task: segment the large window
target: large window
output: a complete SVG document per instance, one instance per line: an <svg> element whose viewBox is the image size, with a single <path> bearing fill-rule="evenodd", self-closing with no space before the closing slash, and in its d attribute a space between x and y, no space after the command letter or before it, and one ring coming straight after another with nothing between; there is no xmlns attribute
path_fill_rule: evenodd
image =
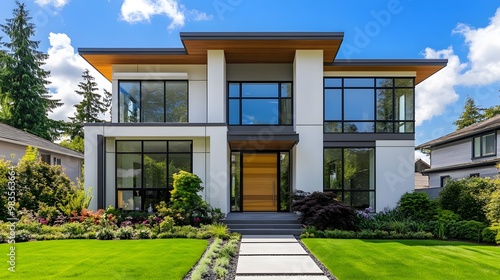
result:
<svg viewBox="0 0 500 280"><path fill-rule="evenodd" d="M168 201L170 198L170 191L173 187L173 174L182 170L191 172L192 168L192 141L179 141L116 141L116 173L117 207L126 210L144 210L148 208L150 204L153 206L161 201Z"/></svg>
<svg viewBox="0 0 500 280"><path fill-rule="evenodd" d="M324 131L328 133L414 133L414 78L324 78Z"/></svg>
<svg viewBox="0 0 500 280"><path fill-rule="evenodd" d="M119 122L160 122L175 123L188 121L188 85L187 81L119 81Z"/></svg>
<svg viewBox="0 0 500 280"><path fill-rule="evenodd" d="M292 125L293 118L292 111L292 84L288 82L282 83L276 82L254 83L239 83L231 82L228 86L228 125Z"/></svg>
<svg viewBox="0 0 500 280"><path fill-rule="evenodd" d="M490 156L494 156L496 153L496 135L494 132L476 137L473 138L473 157L476 158Z"/></svg>
<svg viewBox="0 0 500 280"><path fill-rule="evenodd" d="M362 209L369 207L375 208L375 171L374 148L324 148L324 191L330 191L334 192L339 200L341 200L355 208Z"/></svg>

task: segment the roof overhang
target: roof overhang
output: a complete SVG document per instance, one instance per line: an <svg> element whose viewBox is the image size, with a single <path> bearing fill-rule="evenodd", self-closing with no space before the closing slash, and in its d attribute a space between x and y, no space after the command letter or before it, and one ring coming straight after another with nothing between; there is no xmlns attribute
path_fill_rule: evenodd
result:
<svg viewBox="0 0 500 280"><path fill-rule="evenodd" d="M225 32L215 33L181 32L180 37L185 48L78 48L79 54L109 80L112 80L112 64L207 64L207 50L224 50L226 63L293 63L296 50L322 50L324 54L324 62L331 62L337 54L343 39L344 32L261 32L257 33L241 32L229 33Z"/></svg>
<svg viewBox="0 0 500 280"><path fill-rule="evenodd" d="M398 72L411 71L416 73L415 83L418 84L445 67L447 64L447 59L357 59L353 60L349 59L339 59L328 63L324 63L324 71L340 71L344 72L359 71L372 71L381 72L379 71Z"/></svg>
<svg viewBox="0 0 500 280"><path fill-rule="evenodd" d="M421 171L422 174L427 174L439 172L449 171L456 170L460 170L479 167L488 166L494 166L500 162L500 159L495 158L495 159L486 160L461 164L446 166L427 169Z"/></svg>

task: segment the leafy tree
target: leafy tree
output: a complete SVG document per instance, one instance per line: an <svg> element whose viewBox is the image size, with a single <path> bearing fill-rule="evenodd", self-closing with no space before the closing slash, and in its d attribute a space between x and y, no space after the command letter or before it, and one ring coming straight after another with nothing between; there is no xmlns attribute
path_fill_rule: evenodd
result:
<svg viewBox="0 0 500 280"><path fill-rule="evenodd" d="M461 114L457 120L453 124L457 126L457 130L459 130L476 123L483 121L485 118L481 111L483 110L476 105L474 99L468 96Z"/></svg>
<svg viewBox="0 0 500 280"><path fill-rule="evenodd" d="M82 75L84 81L79 83L79 90L74 91L79 95L83 97L83 100L78 104L74 106L76 109L75 116L70 118L71 122L69 134L73 140L76 137L84 138L84 134L83 129L84 123L93 123L104 122L99 117L99 115L107 111L105 104L106 100L101 100L102 96L97 92L98 88L94 77L90 74L87 68Z"/></svg>
<svg viewBox="0 0 500 280"><path fill-rule="evenodd" d="M64 147L68 148L75 151L83 153L84 151L84 139L79 136L76 136L76 137L70 140L64 140L60 142L60 145Z"/></svg>
<svg viewBox="0 0 500 280"><path fill-rule="evenodd" d="M488 119L500 114L500 105L495 105L485 109L484 111L484 115L485 119Z"/></svg>
<svg viewBox="0 0 500 280"><path fill-rule="evenodd" d="M16 2L17 6L13 11L13 18L7 19L5 25L0 25L1 30L7 35L10 41L1 43L7 50L6 54L9 58L4 60L5 66L8 70L3 76L2 87L2 91L8 95L10 106L9 118L6 122L15 127L26 131L46 139L53 140L56 129L52 129L60 123L52 120L48 116L48 112L60 106L60 100L56 100L50 99L46 87L49 83L47 79L51 73L42 68L48 55L37 50L40 42L31 40L35 33L35 25L31 23L31 19L24 3Z"/></svg>

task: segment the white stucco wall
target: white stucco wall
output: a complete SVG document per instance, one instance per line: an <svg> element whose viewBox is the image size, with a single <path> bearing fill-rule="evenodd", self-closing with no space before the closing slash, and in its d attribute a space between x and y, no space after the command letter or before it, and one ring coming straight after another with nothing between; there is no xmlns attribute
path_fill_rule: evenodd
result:
<svg viewBox="0 0 500 280"><path fill-rule="evenodd" d="M323 51L313 50L297 50L293 67L294 85L294 118L295 130L299 135L299 142L294 149L293 154L293 189L311 192L323 190Z"/></svg>
<svg viewBox="0 0 500 280"><path fill-rule="evenodd" d="M382 211L384 207L394 208L402 195L407 192L412 192L414 189L414 140L403 140L399 141L389 140L383 141L376 141L376 203L376 211Z"/></svg>
<svg viewBox="0 0 500 280"><path fill-rule="evenodd" d="M226 65L224 51L220 50L208 50L207 53L207 101L208 123L221 123L225 122L226 116Z"/></svg>

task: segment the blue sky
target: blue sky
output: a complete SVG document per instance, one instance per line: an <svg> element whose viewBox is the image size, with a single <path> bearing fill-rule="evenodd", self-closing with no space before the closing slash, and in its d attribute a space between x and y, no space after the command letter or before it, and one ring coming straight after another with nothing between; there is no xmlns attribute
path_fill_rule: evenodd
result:
<svg viewBox="0 0 500 280"><path fill-rule="evenodd" d="M211 0L207 1L151 0L25 0L37 28L36 39L41 41L40 50L49 53L50 57L46 66L52 73L51 91L66 103L65 107L55 112L54 117L63 119L72 114L72 107L78 100L74 93L82 71L89 67L77 54L77 49L83 47L182 47L178 32L227 31L313 31L344 32L345 36L338 58L449 58L450 62L447 68L417 87L417 102L416 106L417 122L416 145L454 131L453 121L457 118L468 95L474 97L480 106L500 105L500 10L498 1L481 1L475 2L460 0L453 1L403 0L296 1L290 0ZM15 0L2 0L0 7L0 23L12 17L12 10L15 6ZM110 85L101 77L96 77L101 87L109 89Z"/></svg>

